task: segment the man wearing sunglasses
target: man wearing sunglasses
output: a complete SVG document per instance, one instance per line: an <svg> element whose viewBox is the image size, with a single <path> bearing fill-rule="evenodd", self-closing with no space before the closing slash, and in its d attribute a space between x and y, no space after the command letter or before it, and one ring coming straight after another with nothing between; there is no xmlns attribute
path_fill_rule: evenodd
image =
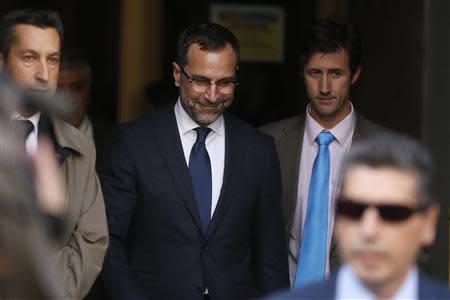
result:
<svg viewBox="0 0 450 300"><path fill-rule="evenodd" d="M280 296L280 299L450 299L450 293L445 285L435 282L419 272L416 262L417 257L422 248L431 245L435 237L435 230L439 209L432 195L431 186L432 180L431 159L428 152L416 142L404 136L396 135L382 135L355 145L343 163L342 178L342 187L337 204L336 226L335 227L339 250L344 262L340 269L326 281L305 287Z"/></svg>
<svg viewBox="0 0 450 300"><path fill-rule="evenodd" d="M173 65L173 77L180 95L175 104L121 127L107 154L100 163L99 172L105 197L111 243L105 261L102 277L109 299L246 299L253 298L289 286L287 259L280 202L281 190L280 172L273 139L225 112L233 100L236 87L239 52L238 40L228 29L216 24L207 23L189 26L179 37L177 57Z"/></svg>

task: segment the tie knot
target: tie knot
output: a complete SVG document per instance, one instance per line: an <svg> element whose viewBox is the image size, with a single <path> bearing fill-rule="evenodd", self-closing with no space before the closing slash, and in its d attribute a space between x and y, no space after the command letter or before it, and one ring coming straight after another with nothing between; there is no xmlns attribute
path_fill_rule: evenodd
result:
<svg viewBox="0 0 450 300"><path fill-rule="evenodd" d="M323 145L327 146L335 139L333 135L329 132L325 131L323 131L316 137L316 141L319 145Z"/></svg>
<svg viewBox="0 0 450 300"><path fill-rule="evenodd" d="M15 120L13 121L15 125L20 131L21 135L24 140L26 140L26 139L34 129L34 126L32 122L28 120Z"/></svg>
<svg viewBox="0 0 450 300"><path fill-rule="evenodd" d="M196 143L205 143L206 138L209 133L211 132L211 128L205 127L198 127L194 129L197 133L197 138Z"/></svg>

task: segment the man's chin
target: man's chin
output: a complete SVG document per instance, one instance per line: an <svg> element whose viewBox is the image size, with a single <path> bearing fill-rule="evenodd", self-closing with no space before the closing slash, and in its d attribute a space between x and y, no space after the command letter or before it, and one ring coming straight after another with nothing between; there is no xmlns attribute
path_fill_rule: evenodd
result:
<svg viewBox="0 0 450 300"><path fill-rule="evenodd" d="M24 115L32 115L36 113L41 110L44 102L49 101L53 94L50 90L46 90L28 89L23 93L20 101L18 107L19 111Z"/></svg>
<svg viewBox="0 0 450 300"><path fill-rule="evenodd" d="M221 114L222 113L213 113L205 114L207 113L203 113L201 114L197 114L195 117L194 121L198 124L202 126L207 126L213 123L218 119Z"/></svg>

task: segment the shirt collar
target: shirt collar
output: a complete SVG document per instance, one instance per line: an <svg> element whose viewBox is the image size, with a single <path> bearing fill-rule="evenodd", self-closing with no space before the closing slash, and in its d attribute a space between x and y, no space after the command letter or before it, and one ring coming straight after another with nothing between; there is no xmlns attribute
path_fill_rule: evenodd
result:
<svg viewBox="0 0 450 300"><path fill-rule="evenodd" d="M308 104L306 111L305 133L310 144L313 145L317 136L324 130L330 132L335 138L338 144L342 146L345 145L348 140L351 139L353 130L356 120L356 115L352 104L350 101L351 108L351 112L340 122L334 127L330 129L326 129L322 126L315 120L313 118L310 113L310 104Z"/></svg>
<svg viewBox="0 0 450 300"><path fill-rule="evenodd" d="M373 292L367 288L365 284L360 280L349 265L343 265L340 269L338 275L338 284L342 284L340 294L338 299L346 299L350 298L365 299L377 299ZM393 296L389 298L390 300L411 299L418 299L418 273L417 266L413 266L408 272L404 280Z"/></svg>
<svg viewBox="0 0 450 300"><path fill-rule="evenodd" d="M35 131L37 132L39 120L40 120L41 112L41 111L38 112L28 118L26 118L22 116L16 111L15 110L12 114L12 120L29 120L33 125Z"/></svg>
<svg viewBox="0 0 450 300"><path fill-rule="evenodd" d="M200 126L195 122L193 121L181 105L181 101L179 97L175 106L175 113L177 122L180 130L183 135ZM218 119L212 123L207 126L207 127L211 128L213 132L223 137L225 133L224 120L223 115L220 115Z"/></svg>

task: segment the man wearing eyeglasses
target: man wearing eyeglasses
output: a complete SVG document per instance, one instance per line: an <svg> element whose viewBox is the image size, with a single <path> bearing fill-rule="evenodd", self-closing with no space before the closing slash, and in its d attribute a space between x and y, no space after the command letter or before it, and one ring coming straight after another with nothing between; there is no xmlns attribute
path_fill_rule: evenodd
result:
<svg viewBox="0 0 450 300"><path fill-rule="evenodd" d="M450 299L450 292L445 285L433 281L418 271L416 259L422 247L429 246L434 241L436 224L439 210L431 191L432 176L431 159L428 152L414 140L398 135L381 135L355 145L343 163L342 187L337 206L336 226L335 227L339 250L344 262L337 272L326 281L308 286L274 298L275 299L440 299Z"/></svg>
<svg viewBox="0 0 450 300"><path fill-rule="evenodd" d="M180 94L176 104L122 126L99 167L99 174L104 192L111 240L101 277L109 299L244 299L253 298L289 286L287 259L280 201L281 191L280 172L273 139L225 112L232 102L237 84L239 49L236 37L227 29L219 25L208 23L188 27L179 37L176 60L173 64L173 77Z"/></svg>

